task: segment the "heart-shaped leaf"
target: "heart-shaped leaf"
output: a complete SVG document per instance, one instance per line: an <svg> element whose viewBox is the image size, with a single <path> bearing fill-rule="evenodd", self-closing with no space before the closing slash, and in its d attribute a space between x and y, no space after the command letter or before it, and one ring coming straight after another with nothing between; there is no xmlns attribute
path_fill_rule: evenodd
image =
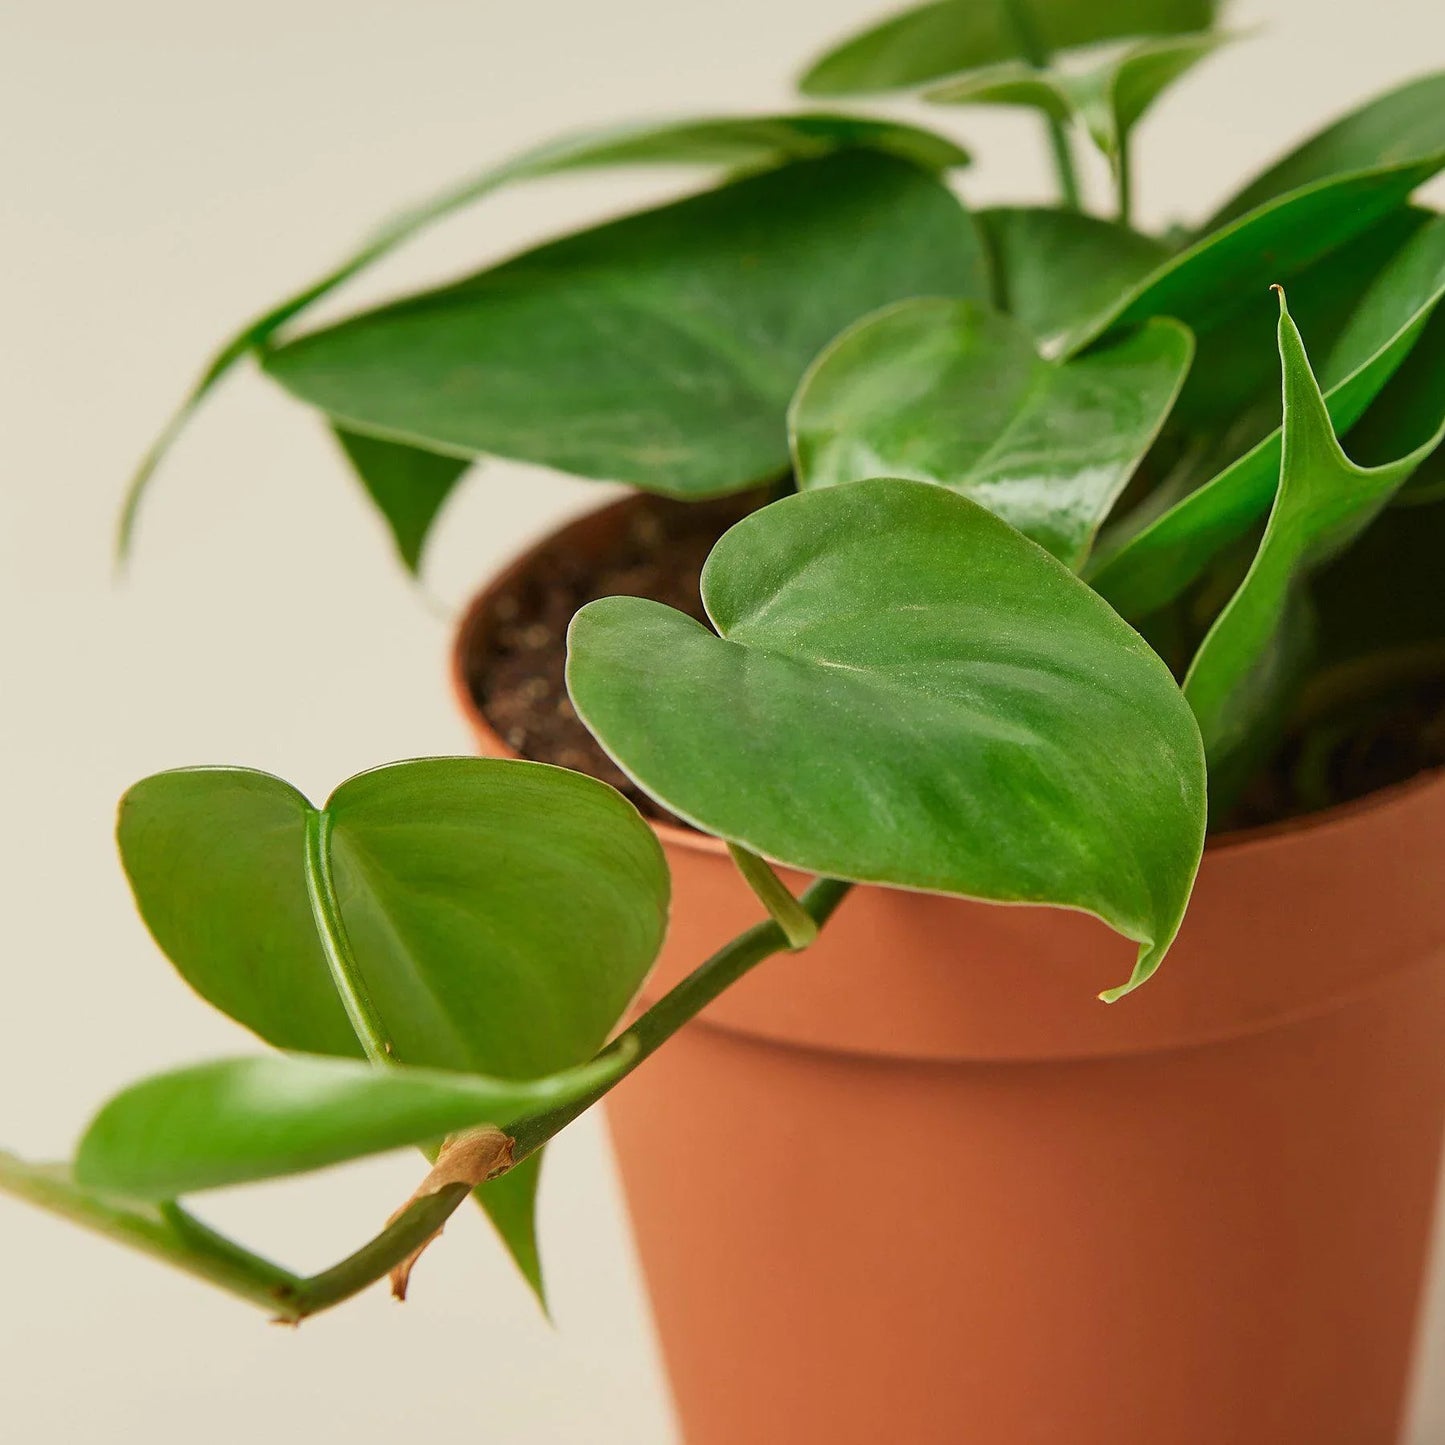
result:
<svg viewBox="0 0 1445 1445"><path fill-rule="evenodd" d="M1216 807L1226 804L1260 754L1259 733L1270 731L1284 691L1297 677L1298 649L1280 642L1298 629L1296 622L1309 574L1348 547L1445 436L1445 418L1419 447L1389 464L1364 469L1350 461L1338 443L1326 401L1313 374L1299 333L1280 294L1279 346L1283 372L1283 443L1278 489L1265 534L1247 576L1202 643L1185 681L1184 692L1198 719L1210 766L1211 799Z"/></svg>
<svg viewBox="0 0 1445 1445"><path fill-rule="evenodd" d="M339 787L322 811L283 781L251 770L220 768L161 773L134 786L121 804L118 832L121 855L143 917L161 948L201 996L279 1048L348 1056L361 1054L319 939L308 888L307 827L325 825L331 874L362 985L385 1026L397 1059L407 1064L521 1078L544 1076L588 1059L621 1015L657 955L665 922L669 879L655 836L627 802L605 785L574 773L534 764L460 758L407 762L360 775ZM530 1207L538 1166L531 1159L479 1195L529 1278L537 1279Z"/></svg>
<svg viewBox="0 0 1445 1445"><path fill-rule="evenodd" d="M1365 232L1403 204L1410 194L1445 167L1445 151L1426 158L1327 179L1268 203L1176 255L1100 315L1074 329L1061 343L1065 351L1076 353L1114 327L1137 324L1156 315L1174 316L1197 331L1209 330L1271 284L1284 283Z"/></svg>
<svg viewBox="0 0 1445 1445"><path fill-rule="evenodd" d="M315 1170L364 1156L437 1140L450 1133L487 1123L504 1129L520 1116L567 1104L613 1078L627 1066L627 1056L613 1057L535 1081L505 1080L438 1070L385 1068L330 1058L272 1056L215 1061L156 1075L128 1087L102 1107L83 1136L76 1155L75 1177L82 1186L114 1190L140 1199L169 1200L189 1193Z"/></svg>
<svg viewBox="0 0 1445 1445"><path fill-rule="evenodd" d="M1218 7L1214 0L1092 0L1086 5L1074 0L1004 0L1000 3L982 3L978 0L934 0L896 15L849 38L816 60L799 83L804 93L820 96L843 95L911 87L955 72L1015 59L1026 59L1110 40L1205 30L1211 25Z"/></svg>
<svg viewBox="0 0 1445 1445"><path fill-rule="evenodd" d="M702 572L702 596L719 635L660 603L618 596L591 603L576 614L569 637L568 685L578 713L625 772L677 814L755 853L823 875L994 900L1062 905L1093 913L1142 946L1130 988L1156 968L1183 916L1204 836L1204 776L1197 729L1166 667L1108 606L1048 554L977 504L940 487L880 478L791 496L745 518L720 540Z"/></svg>
<svg viewBox="0 0 1445 1445"><path fill-rule="evenodd" d="M496 453L591 477L626 480L667 494L700 497L743 489L788 469L785 412L795 386L815 353L848 323L886 303L918 294L987 295L983 254L972 221L937 178L893 157L858 150L789 166L556 242L453 286L375 311L291 343L267 357L267 370L297 395L355 430L458 452Z"/></svg>
<svg viewBox="0 0 1445 1445"><path fill-rule="evenodd" d="M1228 200L1201 229L1206 232L1219 229L1269 201L1332 176L1432 156L1445 149L1445 72L1437 72L1396 88L1340 118L1290 152Z"/></svg>
<svg viewBox="0 0 1445 1445"><path fill-rule="evenodd" d="M1225 547L1243 538L1271 506L1280 474L1281 433L1278 427L1236 462L1106 553L1090 576L1093 585L1127 617L1142 618L1182 594ZM1347 326L1335 342L1323 371L1328 408L1336 429L1343 431L1354 423L1410 353L1445 294L1445 216L1423 225L1362 295Z"/></svg>
<svg viewBox="0 0 1445 1445"><path fill-rule="evenodd" d="M1065 208L992 208L975 213L993 263L996 304L1030 330L1041 346L1054 353L1067 332L1106 310L1167 260L1170 247L1125 226Z"/></svg>
<svg viewBox="0 0 1445 1445"><path fill-rule="evenodd" d="M1067 362L1044 361L1020 323L969 301L926 299L900 303L856 324L829 346L809 370L790 410L796 476L802 488L817 488L884 475L934 482L974 499L1077 570L1087 555L1095 534L1168 415L1189 365L1193 339L1179 323L1160 318Z"/></svg>
<svg viewBox="0 0 1445 1445"><path fill-rule="evenodd" d="M122 558L127 554L142 497L159 462L205 398L245 356L268 345L281 329L339 287L429 227L510 184L586 169L665 165L691 165L739 171L759 169L855 147L900 156L924 168L940 170L967 164L970 157L949 139L917 127L881 119L818 112L814 113L705 118L634 124L575 133L529 149L397 214L383 224L335 268L258 316L222 344L143 459L130 484L119 527L118 548ZM405 553L405 524L387 513ZM409 504L402 517L416 510Z"/></svg>

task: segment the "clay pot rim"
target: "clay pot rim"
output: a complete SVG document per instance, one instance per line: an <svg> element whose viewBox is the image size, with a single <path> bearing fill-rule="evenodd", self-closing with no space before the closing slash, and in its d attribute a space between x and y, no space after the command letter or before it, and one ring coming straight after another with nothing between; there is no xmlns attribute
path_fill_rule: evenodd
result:
<svg viewBox="0 0 1445 1445"><path fill-rule="evenodd" d="M471 729L493 755L510 759L521 756L495 730L474 697L468 682L468 659L494 598L502 589L530 570L542 553L564 547L570 536L593 529L600 518L633 510L648 494L634 491L584 511L538 537L519 552L472 596L457 627L450 655L450 676L454 696ZM1431 769L1358 798L1331 805L1327 808L1266 825L1209 836L1205 853L1264 851L1299 834L1332 831L1348 826L1363 816L1391 806L1414 793L1445 784L1445 769ZM646 819L664 845L716 856L727 856L727 844L718 837L656 819Z"/></svg>

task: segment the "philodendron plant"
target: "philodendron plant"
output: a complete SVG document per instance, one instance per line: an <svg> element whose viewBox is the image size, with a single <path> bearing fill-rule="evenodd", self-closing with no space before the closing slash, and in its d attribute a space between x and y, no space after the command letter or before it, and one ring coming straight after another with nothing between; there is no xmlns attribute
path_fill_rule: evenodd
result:
<svg viewBox="0 0 1445 1445"><path fill-rule="evenodd" d="M969 157L951 137L874 114L817 110L639 126L566 139L515 157L391 222L336 269L251 322L223 346L140 471L124 514L123 547L159 455L200 401L246 357L328 420L412 569L446 497L478 457L509 456L690 501L770 486L772 498L720 538L700 578L710 628L657 601L614 596L584 606L569 631L568 685L575 713L639 789L693 827L724 840L767 914L622 1027L665 936L670 879L657 835L602 781L533 761L462 759L408 761L348 779L319 807L277 778L237 768L187 769L145 779L121 802L120 855L149 931L191 988L281 1052L151 1077L105 1104L67 1166L0 1158L0 1186L179 1265L290 1321L331 1306L388 1273L401 1293L414 1257L471 1192L540 1294L534 1203L542 1148L746 971L777 952L807 947L857 883L1085 911L1139 946L1132 974L1103 996L1111 1002L1149 979L1181 927L1208 826L1310 810L1361 787L1347 763L1441 703L1445 630L1437 563L1445 536L1445 220L1411 198L1445 166L1445 74L1414 81L1343 117L1250 182L1204 222L1155 235L1132 228L1131 134L1166 85L1225 43L1212 0L934 0L841 44L803 78L809 96L915 92L941 107L1012 104L1040 111L1060 176L1061 204L970 210L949 182ZM587 167L685 164L723 172L709 190L560 239L453 283L319 329L303 329L308 308L425 227L503 186ZM417 1190L374 1239L322 1274L302 1278L217 1234L181 1202L195 1194L414 1144L433 1159ZM1081 139L1101 149L1117 186L1109 219L1081 210L1072 154ZM795 898L766 859L817 875Z"/></svg>

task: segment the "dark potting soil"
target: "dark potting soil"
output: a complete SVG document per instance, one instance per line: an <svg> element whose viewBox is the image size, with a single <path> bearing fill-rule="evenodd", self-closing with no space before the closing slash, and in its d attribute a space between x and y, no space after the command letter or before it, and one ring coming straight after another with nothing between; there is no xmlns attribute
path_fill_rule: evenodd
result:
<svg viewBox="0 0 1445 1445"><path fill-rule="evenodd" d="M766 499L759 493L710 502L688 503L647 495L639 496L630 509L625 529L608 555L590 559L553 547L540 552L524 576L496 596L480 645L467 660L466 674L471 694L496 733L523 757L584 772L617 788L648 817L688 827L638 789L602 750L576 716L565 689L566 631L573 614L588 602L604 596L638 596L661 602L705 622L698 581L704 560L723 532Z"/></svg>
<svg viewBox="0 0 1445 1445"><path fill-rule="evenodd" d="M600 748L576 716L565 689L566 631L571 618L582 605L602 596L625 595L652 598L705 622L698 579L706 556L722 532L766 499L759 493L712 502L686 503L645 495L634 502L621 534L607 554L589 559L555 547L540 552L527 572L497 595L465 672L471 694L496 733L523 757L584 772L616 787L648 817L686 826L639 790ZM1219 826L1221 830L1262 826L1363 796L1445 764L1445 678L1434 678L1321 722L1287 741Z"/></svg>

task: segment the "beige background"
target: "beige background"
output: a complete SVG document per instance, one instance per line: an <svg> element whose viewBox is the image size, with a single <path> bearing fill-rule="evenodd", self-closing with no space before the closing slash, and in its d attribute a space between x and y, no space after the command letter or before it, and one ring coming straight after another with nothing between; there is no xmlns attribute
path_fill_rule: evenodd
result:
<svg viewBox="0 0 1445 1445"><path fill-rule="evenodd" d="M598 497L598 489L520 467L490 465L448 509L421 595L408 582L316 422L248 374L226 389L175 453L152 497L131 579L112 586L107 548L122 477L211 345L239 319L328 264L379 213L559 128L600 119L783 104L789 73L823 40L871 14L873 0L530 0L250 0L244 7L177 0L0 0L0 414L3 418L0 643L4 953L0 953L0 1140L34 1155L64 1153L95 1102L117 1083L160 1066L249 1045L176 982L134 918L109 840L113 802L133 779L169 764L236 761L275 770L319 796L351 771L388 759L466 747L442 682L449 614L518 542ZM250 1310L120 1250L0 1199L0 1437L18 1442L344 1440L379 1445L419 1431L504 1444L662 1445L675 1438L601 1132L589 1119L554 1149L543 1217L558 1329L547 1328L478 1222L466 1218L420 1271L404 1311L375 1293L294 1333L266 1328ZM1377 88L1445 60L1445 9L1439 0L1239 0L1237 20L1268 22L1267 34L1209 64L1159 108L1137 156L1144 220L1203 213L1242 174L1304 129ZM318 1267L368 1233L415 1181L415 1162L397 1157L307 1183L217 1198L213 1215L297 1265ZM352 296L378 295L496 255L563 225L668 188L614 177L520 189L415 248ZM1041 195L1045 177L1033 128L1021 118L970 116L956 126L983 158L965 187L978 200ZM1445 1327L1427 1341L1414 1442L1445 1441Z"/></svg>

